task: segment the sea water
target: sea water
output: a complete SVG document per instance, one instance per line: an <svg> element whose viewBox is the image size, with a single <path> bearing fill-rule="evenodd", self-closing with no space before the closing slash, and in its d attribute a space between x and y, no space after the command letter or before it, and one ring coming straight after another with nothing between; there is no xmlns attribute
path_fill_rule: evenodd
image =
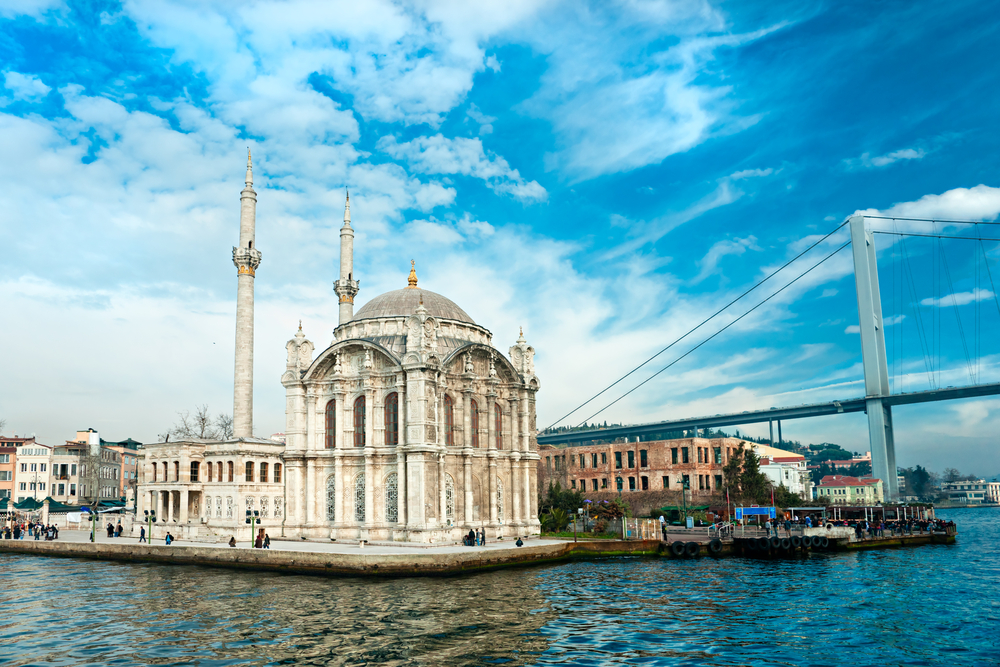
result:
<svg viewBox="0 0 1000 667"><path fill-rule="evenodd" d="M0 554L0 665L442 665L495 664L528 665L1000 665L1000 509L965 509L938 512L959 524L958 543L855 553L815 554L803 559L749 560L739 558L683 560L623 559L494 572L461 577L378 580L319 578L182 566L113 563Z"/></svg>

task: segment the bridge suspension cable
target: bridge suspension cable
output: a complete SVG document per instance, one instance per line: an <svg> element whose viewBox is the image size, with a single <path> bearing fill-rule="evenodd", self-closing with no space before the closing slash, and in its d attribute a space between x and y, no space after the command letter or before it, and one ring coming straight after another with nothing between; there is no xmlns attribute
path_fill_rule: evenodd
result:
<svg viewBox="0 0 1000 667"><path fill-rule="evenodd" d="M665 352L752 292L800 258L835 234L848 223L845 221L777 269L759 281L735 298L720 308L711 315L664 347L624 375L578 406L558 419L544 430L549 430L599 397L651 362Z"/></svg>
<svg viewBox="0 0 1000 667"><path fill-rule="evenodd" d="M701 342L619 397L599 410L579 424L583 424L623 399L689 355L762 306L825 262L850 245L850 241L848 241L764 299L744 313Z"/></svg>

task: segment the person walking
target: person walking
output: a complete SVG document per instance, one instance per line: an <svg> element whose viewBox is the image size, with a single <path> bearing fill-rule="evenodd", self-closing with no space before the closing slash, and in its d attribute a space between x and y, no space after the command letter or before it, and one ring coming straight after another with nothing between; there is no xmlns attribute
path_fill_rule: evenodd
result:
<svg viewBox="0 0 1000 667"><path fill-rule="evenodd" d="M767 537L771 537L771 531L772 525L770 519L771 518L768 518L765 523L765 528Z"/></svg>
<svg viewBox="0 0 1000 667"><path fill-rule="evenodd" d="M786 518L784 522L784 529L786 534L787 535L785 536L790 538L791 528L791 522L790 520Z"/></svg>
<svg viewBox="0 0 1000 667"><path fill-rule="evenodd" d="M165 537L165 543L166 545L170 545L174 540L173 536L168 531Z"/></svg>
<svg viewBox="0 0 1000 667"><path fill-rule="evenodd" d="M265 549L269 549L270 547L270 540L269 535L265 533L264 539L263 542L263 548Z"/></svg>
<svg viewBox="0 0 1000 667"><path fill-rule="evenodd" d="M146 531L145 527L141 527L140 534L139 543L143 543L144 542L148 543L146 539Z"/></svg>

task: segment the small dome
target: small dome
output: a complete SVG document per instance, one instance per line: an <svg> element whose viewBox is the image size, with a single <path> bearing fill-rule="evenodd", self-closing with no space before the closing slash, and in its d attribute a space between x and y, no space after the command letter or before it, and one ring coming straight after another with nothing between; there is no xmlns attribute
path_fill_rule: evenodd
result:
<svg viewBox="0 0 1000 667"><path fill-rule="evenodd" d="M385 293L371 299L354 314L353 320L406 316L414 314L422 299L424 306L430 316L473 324L476 324L469 315L451 300L437 293L414 287L410 287Z"/></svg>

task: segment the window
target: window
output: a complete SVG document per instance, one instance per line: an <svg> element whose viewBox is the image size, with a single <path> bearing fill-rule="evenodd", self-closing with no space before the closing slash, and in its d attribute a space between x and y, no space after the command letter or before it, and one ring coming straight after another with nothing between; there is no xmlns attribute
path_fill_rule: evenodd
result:
<svg viewBox="0 0 1000 667"><path fill-rule="evenodd" d="M722 464L722 451L720 447L716 447L713 451L714 451L714 460L715 464Z"/></svg>
<svg viewBox="0 0 1000 667"><path fill-rule="evenodd" d="M392 523L398 522L398 477L396 473L392 473L386 478L385 495L385 507L386 521ZM450 506L453 510L453 483L448 476L446 486L446 508L450 500ZM450 512L447 518L451 518Z"/></svg>
<svg viewBox="0 0 1000 667"><path fill-rule="evenodd" d="M266 484L268 477L268 463L262 462L259 469L259 481Z"/></svg>
<svg viewBox="0 0 1000 667"><path fill-rule="evenodd" d="M76 484L70 484L70 490L69 495L72 496L76 496Z"/></svg>
<svg viewBox="0 0 1000 667"><path fill-rule="evenodd" d="M354 445L357 447L366 447L366 401L365 396L359 396L354 403Z"/></svg>
<svg viewBox="0 0 1000 667"><path fill-rule="evenodd" d="M479 423L478 406L476 400L470 400L470 426L472 442L471 445L474 449L479 447ZM558 463L556 467L558 468Z"/></svg>
<svg viewBox="0 0 1000 667"><path fill-rule="evenodd" d="M336 520L336 480L334 475L330 475L327 480L326 485L326 520L332 522Z"/></svg>
<svg viewBox="0 0 1000 667"><path fill-rule="evenodd" d="M152 481L157 481L157 464L154 463L152 469Z"/></svg>
<svg viewBox="0 0 1000 667"><path fill-rule="evenodd" d="M648 463L647 450L640 450L639 453L640 463L640 467L648 467Z"/></svg>
<svg viewBox="0 0 1000 667"><path fill-rule="evenodd" d="M495 404L494 406L495 430L495 446L497 450L502 449L502 411L499 405Z"/></svg>
<svg viewBox="0 0 1000 667"><path fill-rule="evenodd" d="M618 491L622 491L623 489L623 479L620 477L616 477L616 486Z"/></svg>
<svg viewBox="0 0 1000 667"><path fill-rule="evenodd" d="M636 489L636 481L635 477L629 477L629 490L631 491L635 491Z"/></svg>
<svg viewBox="0 0 1000 667"><path fill-rule="evenodd" d="M628 466L630 468L635 468L635 452L631 450L627 452Z"/></svg>
<svg viewBox="0 0 1000 667"><path fill-rule="evenodd" d="M640 477L641 483L641 489L644 491L649 490L649 484L648 477L644 476Z"/></svg>
<svg viewBox="0 0 1000 667"><path fill-rule="evenodd" d="M362 523L365 521L365 473L360 473L355 479L354 500L355 508L355 521Z"/></svg>
<svg viewBox="0 0 1000 667"><path fill-rule="evenodd" d="M615 465L616 469L620 469L623 467L622 464L622 453L620 452L615 452Z"/></svg>
<svg viewBox="0 0 1000 667"><path fill-rule="evenodd" d="M592 468L596 468L598 464L598 460L597 455L596 453L592 453L591 456Z"/></svg>
<svg viewBox="0 0 1000 667"><path fill-rule="evenodd" d="M682 462L686 464L690 462L689 455L689 448L685 447L683 448L682 449Z"/></svg>
<svg viewBox="0 0 1000 667"><path fill-rule="evenodd" d="M72 463L71 468L71 475L73 476L77 475L77 465Z"/></svg>
<svg viewBox="0 0 1000 667"><path fill-rule="evenodd" d="M245 482L254 482L254 462L247 462L245 465Z"/></svg>
<svg viewBox="0 0 1000 667"><path fill-rule="evenodd" d="M27 490L27 485L25 482L21 482L19 485L19 490L23 491Z"/></svg>
<svg viewBox="0 0 1000 667"><path fill-rule="evenodd" d="M698 476L699 480L699 490L704 490L704 476L699 474Z"/></svg>
<svg viewBox="0 0 1000 667"><path fill-rule="evenodd" d="M200 464L197 462L192 462L190 465L190 481L195 482L199 481L199 470Z"/></svg>
<svg viewBox="0 0 1000 667"><path fill-rule="evenodd" d="M208 482L212 482L213 473L214 465L213 463L208 463L206 467L207 473L207 480Z"/></svg>
<svg viewBox="0 0 1000 667"><path fill-rule="evenodd" d="M40 472L46 472L47 466L45 463L41 463L43 464L40 464Z"/></svg>
<svg viewBox="0 0 1000 667"><path fill-rule="evenodd" d="M548 456L546 458L546 466L548 470L551 470L552 466L552 457Z"/></svg>
<svg viewBox="0 0 1000 667"><path fill-rule="evenodd" d="M703 449L699 446L697 449L697 457L698 463L703 463Z"/></svg>
<svg viewBox="0 0 1000 667"><path fill-rule="evenodd" d="M219 482L223 482L223 464L221 461L217 463L217 478Z"/></svg>
<svg viewBox="0 0 1000 667"><path fill-rule="evenodd" d="M454 445L454 405L450 396L445 395L444 402L445 435L446 445L450 446Z"/></svg>
<svg viewBox="0 0 1000 667"><path fill-rule="evenodd" d="M722 487L722 476L720 475L716 475L714 477L715 487L716 491Z"/></svg>
<svg viewBox="0 0 1000 667"><path fill-rule="evenodd" d="M663 489L669 489L669 478L668 476L664 476L663 475L662 480Z"/></svg>
<svg viewBox="0 0 1000 667"><path fill-rule="evenodd" d="M399 433L398 420L398 394L394 392L388 395L385 400L384 410L385 430L385 445L391 447L397 446Z"/></svg>
<svg viewBox="0 0 1000 667"><path fill-rule="evenodd" d="M279 463L274 463L274 483L281 483L282 465Z"/></svg>
<svg viewBox="0 0 1000 667"><path fill-rule="evenodd" d="M228 482L234 482L234 462L230 461L228 464Z"/></svg>
<svg viewBox="0 0 1000 667"><path fill-rule="evenodd" d="M678 462L678 449L676 448L672 448L671 451L671 463L673 464L677 464Z"/></svg>
<svg viewBox="0 0 1000 667"><path fill-rule="evenodd" d="M555 469L560 471L561 467L561 458L560 456L556 456L554 461L555 463Z"/></svg>
<svg viewBox="0 0 1000 667"><path fill-rule="evenodd" d="M602 478L601 483L601 488L605 490L608 486L608 482L607 478Z"/></svg>
<svg viewBox="0 0 1000 667"><path fill-rule="evenodd" d="M601 455L601 463L604 465L608 464L607 463L607 456L606 452L602 452Z"/></svg>
<svg viewBox="0 0 1000 667"><path fill-rule="evenodd" d="M591 480L592 482L592 490L597 492L598 488L598 481L596 478Z"/></svg>
<svg viewBox="0 0 1000 667"><path fill-rule="evenodd" d="M325 410L325 448L330 449L335 448L336 414L336 400L330 400L327 404Z"/></svg>
<svg viewBox="0 0 1000 667"><path fill-rule="evenodd" d="M9 463L10 461L9 459L10 455L8 454L0 454L0 463Z"/></svg>
<svg viewBox="0 0 1000 667"><path fill-rule="evenodd" d="M20 469L21 472L27 472L27 465L26 463L22 463Z"/></svg>
<svg viewBox="0 0 1000 667"><path fill-rule="evenodd" d="M179 482L179 473L180 469L178 461L174 461L174 480L175 482Z"/></svg>
<svg viewBox="0 0 1000 667"><path fill-rule="evenodd" d="M33 472L37 472L37 464L35 463L31 463L30 466L30 471Z"/></svg>
<svg viewBox="0 0 1000 667"><path fill-rule="evenodd" d="M576 489L576 480L574 479L575 480L571 480L571 487L572 489Z"/></svg>
<svg viewBox="0 0 1000 667"><path fill-rule="evenodd" d="M0 471L0 481L11 481L12 479L12 472L10 471Z"/></svg>

